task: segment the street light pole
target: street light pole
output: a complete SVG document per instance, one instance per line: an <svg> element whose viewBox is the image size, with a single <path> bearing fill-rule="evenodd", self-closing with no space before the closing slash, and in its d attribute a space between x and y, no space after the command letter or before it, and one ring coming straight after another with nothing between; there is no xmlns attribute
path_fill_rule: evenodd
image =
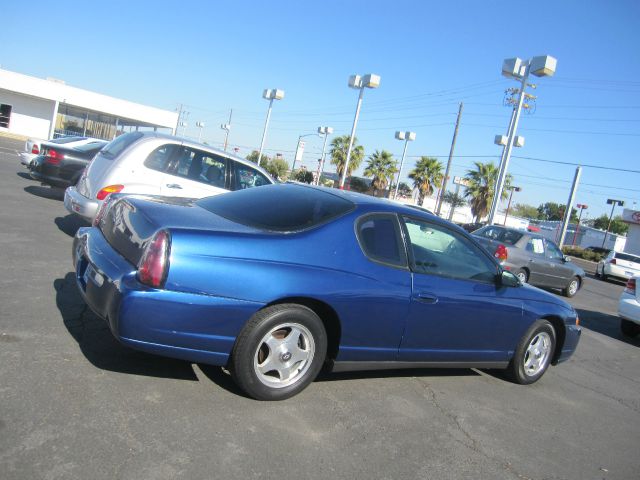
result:
<svg viewBox="0 0 640 480"><path fill-rule="evenodd" d="M555 72L557 61L554 57L548 56L535 57L525 62L518 58L508 59L504 61L502 70L504 75L519 80L521 84L518 99L515 105L507 141L504 150L491 208L488 219L488 224L493 224L495 215L501 198L515 137L523 103L526 96L526 88L528 79L530 74L537 76L552 76Z"/></svg>
<svg viewBox="0 0 640 480"><path fill-rule="evenodd" d="M299 135L298 140L291 171L293 173L295 169L295 165L297 160L302 160L302 158L304 151L304 145L301 146L301 139L310 136L317 135L321 135L318 133L311 133L309 134L305 134Z"/></svg>
<svg viewBox="0 0 640 480"><path fill-rule="evenodd" d="M198 143L199 142L201 142L202 130L204 128L205 124L202 122L198 121L197 123L196 121L196 127L200 128L199 129Z"/></svg>
<svg viewBox="0 0 640 480"><path fill-rule="evenodd" d="M351 155L358 120L364 92L364 88L378 88L380 81L380 76L373 74L367 74L362 77L359 75L352 75L349 79L349 86L352 88L359 89L359 95L354 118L343 172L339 184L339 188L343 190L345 182Z"/></svg>
<svg viewBox="0 0 640 480"><path fill-rule="evenodd" d="M503 225L506 226L507 218L509 213L512 200L512 198L514 191L519 192L522 190L521 187L512 187L510 188L510 192L509 199L507 209L505 213L505 217L504 220Z"/></svg>
<svg viewBox="0 0 640 480"><path fill-rule="evenodd" d="M578 234L580 226L581 218L584 210L588 208L588 205L584 204L577 204L576 206L580 211L578 220L574 234L572 242L572 246L575 246L576 238Z"/></svg>
<svg viewBox="0 0 640 480"><path fill-rule="evenodd" d="M228 123L224 124L221 124L220 128L226 131L225 135L224 146L224 151L228 150L227 149L228 143L228 139L231 127L231 122L232 114L233 110L231 108Z"/></svg>
<svg viewBox="0 0 640 480"><path fill-rule="evenodd" d="M624 201L620 200L612 199L607 199L607 204L611 204L612 206L611 213L609 219L608 225L605 234L602 245L602 248L604 248L609 231L611 224L615 207L616 205L624 206Z"/></svg>
<svg viewBox="0 0 640 480"><path fill-rule="evenodd" d="M449 175L458 132L460 120L463 108L463 104L464 103L460 102L459 107L455 128L449 155L445 172L442 182L438 198L436 210L435 215L440 216L443 200L444 194L446 191L447 184Z"/></svg>
<svg viewBox="0 0 640 480"><path fill-rule="evenodd" d="M564 244L564 242L568 225L569 223L572 211L572 206L574 202L575 196L577 190L581 175L582 167L578 166L576 170L568 201L566 205L563 220L560 238L558 244L561 249Z"/></svg>
<svg viewBox="0 0 640 480"><path fill-rule="evenodd" d="M326 148L328 137L328 135L333 133L333 127L318 127L318 134L324 135L324 139L320 165L318 172L318 176L317 178L316 185L320 185L320 179L323 173L324 169L325 162Z"/></svg>
<svg viewBox="0 0 640 480"><path fill-rule="evenodd" d="M264 147L266 139L267 131L271 114L273 102L275 100L281 100L284 96L284 91L277 89L265 89L262 97L269 100L269 105L266 118L261 142L260 147L258 154L257 163L260 167L262 154Z"/></svg>
<svg viewBox="0 0 640 480"><path fill-rule="evenodd" d="M405 141L400 166L398 172L394 194L393 199L397 199L397 197L401 175L402 170L405 158L408 142L416 139L416 133L408 131L406 132L397 131L395 134L396 139Z"/></svg>

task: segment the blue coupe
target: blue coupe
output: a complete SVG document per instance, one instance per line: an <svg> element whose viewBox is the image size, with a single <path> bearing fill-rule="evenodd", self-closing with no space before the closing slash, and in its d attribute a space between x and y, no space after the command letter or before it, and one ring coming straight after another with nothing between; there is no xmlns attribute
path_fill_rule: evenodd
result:
<svg viewBox="0 0 640 480"><path fill-rule="evenodd" d="M335 371L421 367L468 367L505 369L515 382L528 385L542 377L548 366L566 360L575 351L581 332L576 311L561 298L522 283L461 229L427 212L355 193L296 184L263 186L198 200L113 195L100 212L92 228L81 228L75 237L73 252L78 287L91 309L107 321L114 336L125 345L151 353L225 367L248 396L264 400L280 400L296 394L313 381L325 363Z"/></svg>

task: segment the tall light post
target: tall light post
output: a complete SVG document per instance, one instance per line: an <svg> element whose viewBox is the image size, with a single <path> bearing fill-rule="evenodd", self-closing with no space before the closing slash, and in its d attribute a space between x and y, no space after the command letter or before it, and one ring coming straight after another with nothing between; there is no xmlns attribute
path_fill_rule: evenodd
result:
<svg viewBox="0 0 640 480"><path fill-rule="evenodd" d="M269 105L266 118L261 142L260 147L258 155L257 163L260 167L262 154L264 146L266 139L267 131L272 109L273 101L276 100L280 100L284 98L284 91L279 89L265 89L263 92L263 98L269 100Z"/></svg>
<svg viewBox="0 0 640 480"><path fill-rule="evenodd" d="M400 165L398 172L394 194L393 198L396 199L397 197L401 175L406 153L407 147L409 141L414 141L416 137L416 133L408 131L404 132L400 131L395 131L395 138L398 140L404 140L404 145L403 152Z"/></svg>
<svg viewBox="0 0 640 480"><path fill-rule="evenodd" d="M334 130L332 127L322 126L324 127L318 127L318 135L324 135L324 139L322 153L316 181L316 185L320 185L320 179L322 175L324 170L326 150L328 135L332 134Z"/></svg>
<svg viewBox="0 0 640 480"><path fill-rule="evenodd" d="M511 119L507 142L504 149L491 208L488 219L488 224L493 224L494 219L500 200L513 147L520 115L526 94L527 83L530 73L537 77L552 76L556 72L557 60L553 57L547 55L545 56L538 56L526 61L519 58L512 58L504 60L502 68L502 72L504 76L520 81L521 85L519 91L518 97Z"/></svg>
<svg viewBox="0 0 640 480"><path fill-rule="evenodd" d="M300 139L310 136L314 136L316 135L320 136L320 133L311 133L299 135L295 154L292 166L291 172L293 173L295 169L295 165L297 161L301 162L303 157L305 144Z"/></svg>
<svg viewBox="0 0 640 480"><path fill-rule="evenodd" d="M359 95L354 118L350 139L345 162L344 170L339 183L339 188L343 190L351 155L355 134L365 87L366 88L378 88L380 83L380 76L373 74L365 74L364 76L356 75L349 76L348 84L350 88L359 89Z"/></svg>
<svg viewBox="0 0 640 480"><path fill-rule="evenodd" d="M224 150L225 151L227 150L229 133L230 133L231 125L232 114L233 110L231 108L228 122L220 125L220 128L225 131Z"/></svg>
<svg viewBox="0 0 640 480"><path fill-rule="evenodd" d="M588 208L588 205L584 204L577 204L576 206L579 210L580 211L578 220L574 234L572 242L572 246L575 246L576 238L578 234L580 226L581 218L584 210Z"/></svg>
<svg viewBox="0 0 640 480"><path fill-rule="evenodd" d="M183 127L182 128L182 136L186 135L185 134L186 128L188 125L189 124L185 121L181 121L180 123L179 121L179 126Z"/></svg>
<svg viewBox="0 0 640 480"><path fill-rule="evenodd" d="M605 234L602 245L602 248L604 248L609 231L611 224L615 207L615 206L619 205L620 206L624 206L624 201L620 200L612 199L607 199L607 204L611 204L612 206L611 213L609 219L608 225Z"/></svg>
<svg viewBox="0 0 640 480"><path fill-rule="evenodd" d="M195 125L196 125L197 128L199 128L198 142L201 142L202 129L206 126L205 125L203 122L197 121Z"/></svg>
<svg viewBox="0 0 640 480"><path fill-rule="evenodd" d="M509 214L512 198L514 191L516 192L520 192L522 190L521 187L513 186L509 188L510 192L507 209L506 210L503 225L506 226L507 218Z"/></svg>

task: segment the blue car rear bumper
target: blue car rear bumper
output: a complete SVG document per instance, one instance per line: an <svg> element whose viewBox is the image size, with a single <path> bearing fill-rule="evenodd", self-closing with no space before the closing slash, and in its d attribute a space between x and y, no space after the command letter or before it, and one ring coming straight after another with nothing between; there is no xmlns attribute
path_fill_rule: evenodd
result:
<svg viewBox="0 0 640 480"><path fill-rule="evenodd" d="M154 289L138 282L134 266L113 250L97 228L84 228L79 230L74 240L73 254L78 287L89 307L99 316L106 320L113 334L120 342L137 350L191 361L223 366L227 364L235 339L247 320L263 305L238 299Z"/></svg>

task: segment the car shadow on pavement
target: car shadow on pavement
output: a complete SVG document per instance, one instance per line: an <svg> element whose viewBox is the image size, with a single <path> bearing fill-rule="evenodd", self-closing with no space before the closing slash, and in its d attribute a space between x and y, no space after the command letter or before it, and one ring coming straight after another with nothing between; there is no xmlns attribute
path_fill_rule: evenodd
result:
<svg viewBox="0 0 640 480"><path fill-rule="evenodd" d="M64 200L64 189L57 188L53 187L43 186L36 186L32 185L24 188L24 191L33 195L43 198L62 201Z"/></svg>
<svg viewBox="0 0 640 480"><path fill-rule="evenodd" d="M326 368L321 371L316 380L320 382L346 381L353 380L381 378L424 377L446 377L469 376L481 376L478 372L469 368L417 368L378 370L343 372L333 372Z"/></svg>
<svg viewBox="0 0 640 480"><path fill-rule="evenodd" d="M74 237L79 228L84 227L90 226L90 224L79 216L72 214L70 214L64 217L56 217L54 221L58 228L64 233L71 237Z"/></svg>
<svg viewBox="0 0 640 480"><path fill-rule="evenodd" d="M33 180L29 173L25 172L17 172L16 174L20 177L24 179L31 180Z"/></svg>
<svg viewBox="0 0 640 480"><path fill-rule="evenodd" d="M252 398L239 388L233 380L230 374L222 368L218 366L203 364L198 364L198 367L205 376L219 387L233 394L247 398Z"/></svg>
<svg viewBox="0 0 640 480"><path fill-rule="evenodd" d="M607 314L600 312L587 310L578 308L577 310L580 320L580 325L588 329L602 334L634 346L640 347L640 335L634 338L623 335L620 329L620 318L617 316Z"/></svg>
<svg viewBox="0 0 640 480"><path fill-rule="evenodd" d="M196 381L198 380L191 363L180 360L157 356L133 350L121 345L112 335L105 321L96 316L87 306L77 288L74 273L70 272L64 278L55 280L53 286L56 292L56 304L61 314L65 327L77 342L83 354L94 366L105 370L128 374Z"/></svg>

